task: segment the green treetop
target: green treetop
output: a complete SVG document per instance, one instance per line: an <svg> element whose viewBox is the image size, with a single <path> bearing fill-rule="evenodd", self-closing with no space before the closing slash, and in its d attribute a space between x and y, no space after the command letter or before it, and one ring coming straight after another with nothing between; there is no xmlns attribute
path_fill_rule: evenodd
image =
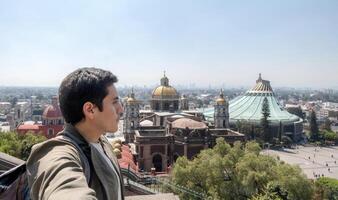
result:
<svg viewBox="0 0 338 200"><path fill-rule="evenodd" d="M271 138L271 136L269 132L269 122L268 118L270 117L270 110L269 106L268 99L265 97L262 104L262 116L261 120L262 132L262 139L266 142L270 142Z"/></svg>
<svg viewBox="0 0 338 200"><path fill-rule="evenodd" d="M318 127L316 114L314 110L312 110L310 114L310 139L313 141L318 141L319 139L319 131Z"/></svg>
<svg viewBox="0 0 338 200"><path fill-rule="evenodd" d="M261 149L256 142L248 142L245 145L237 141L232 147L225 142L223 138L218 138L217 143L213 149L207 149L202 151L191 161L184 157L178 158L173 168L172 177L174 183L180 185L184 186L199 193L203 193L211 199L249 199L260 196L269 195L276 195L281 199L285 198L292 199L306 200L311 198L313 190L311 182L304 175L299 167L284 164L271 157L259 154ZM181 199L191 199L195 198L186 194L180 193ZM271 191L268 195L266 191Z"/></svg>
<svg viewBox="0 0 338 200"><path fill-rule="evenodd" d="M42 136L36 134L30 133L28 133L24 135L18 135L17 133L13 132L4 133L0 132L0 151L5 153L23 160L26 160L30 154L31 148L34 144L44 141L46 138Z"/></svg>

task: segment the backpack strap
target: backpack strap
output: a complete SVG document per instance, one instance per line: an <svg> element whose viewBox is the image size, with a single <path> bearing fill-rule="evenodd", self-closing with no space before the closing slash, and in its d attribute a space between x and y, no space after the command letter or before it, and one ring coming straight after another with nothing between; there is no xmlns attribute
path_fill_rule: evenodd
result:
<svg viewBox="0 0 338 200"><path fill-rule="evenodd" d="M54 138L53 139L65 142L72 145L74 147L78 150L80 157L82 165L87 182L88 186L89 185L91 176L90 167L90 165L88 159L86 155L82 149L76 141L71 134L60 134L62 135L58 135Z"/></svg>

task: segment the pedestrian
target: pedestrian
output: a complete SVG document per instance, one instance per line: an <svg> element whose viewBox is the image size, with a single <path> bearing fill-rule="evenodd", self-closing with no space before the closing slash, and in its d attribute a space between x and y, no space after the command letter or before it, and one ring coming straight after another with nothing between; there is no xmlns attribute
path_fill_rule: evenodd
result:
<svg viewBox="0 0 338 200"><path fill-rule="evenodd" d="M118 122L123 110L117 91L114 84L117 82L117 77L108 71L96 68L81 68L73 72L63 79L59 89L59 96L60 108L66 124L64 130L57 135L69 139L73 142L68 142L52 139L36 145L32 149L30 156L27 161L27 166L28 182L30 189L30 196L32 200L49 199L75 199L124 200L123 189L124 185L117 159L113 152L113 148L104 135L107 132L115 133L118 129Z"/></svg>

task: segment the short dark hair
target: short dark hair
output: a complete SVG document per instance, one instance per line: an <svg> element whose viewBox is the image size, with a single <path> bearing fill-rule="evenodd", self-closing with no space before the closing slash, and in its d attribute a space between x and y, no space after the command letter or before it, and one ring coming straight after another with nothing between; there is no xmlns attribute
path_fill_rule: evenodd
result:
<svg viewBox="0 0 338 200"><path fill-rule="evenodd" d="M118 80L116 76L110 72L102 69L94 68L80 68L70 74L64 78L59 88L59 96L60 108L64 118L67 123L74 125L80 121L84 118L83 110L83 106L86 102L90 102L96 105L101 112L102 110L102 102L106 95L108 94L107 87L117 82Z"/></svg>

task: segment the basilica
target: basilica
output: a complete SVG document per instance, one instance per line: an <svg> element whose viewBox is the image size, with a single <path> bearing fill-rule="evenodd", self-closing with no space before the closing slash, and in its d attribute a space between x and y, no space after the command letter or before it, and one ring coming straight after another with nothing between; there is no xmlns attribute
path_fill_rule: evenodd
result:
<svg viewBox="0 0 338 200"><path fill-rule="evenodd" d="M204 114L196 110L189 110L189 101L185 95L179 94L175 88L170 86L168 77L164 74L160 81L160 85L153 90L149 103L152 109L148 110L140 110L140 103L135 96L133 90L124 101L123 132L126 143L135 147L135 156L140 170L147 171L154 169L158 172L162 172L172 165L179 156L185 156L190 159L197 155L201 150L213 147L216 142L216 138L223 137L230 145L236 141L245 141L245 135L229 129L229 104L222 91L220 92L219 96L215 102L214 108L213 123L206 121Z"/></svg>
<svg viewBox="0 0 338 200"><path fill-rule="evenodd" d="M269 129L272 138L273 137L278 138L283 136L287 136L293 140L293 141L297 141L301 140L303 133L303 120L299 117L295 115L290 113L280 105L271 86L269 81L262 78L260 73L255 85L243 95L235 98L229 102L229 112L230 120L229 118L230 127L235 128L238 123L245 124L250 126L250 134L252 133L251 139L254 139L254 135L257 135L255 129L260 126L262 115L262 107L264 99L266 99L268 104L270 117L268 118L270 126ZM211 108L204 110L204 115L208 121L212 122L219 119L214 118L214 109Z"/></svg>

